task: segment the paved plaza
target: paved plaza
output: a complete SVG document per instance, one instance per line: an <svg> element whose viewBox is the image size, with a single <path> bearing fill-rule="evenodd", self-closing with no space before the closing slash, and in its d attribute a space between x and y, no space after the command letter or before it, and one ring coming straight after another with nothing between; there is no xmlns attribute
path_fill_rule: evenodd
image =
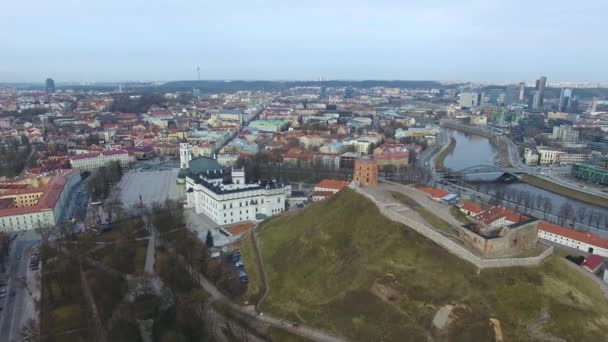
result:
<svg viewBox="0 0 608 342"><path fill-rule="evenodd" d="M179 170L178 168L170 168L155 170L156 169L148 170L138 168L130 171L124 174L118 186L120 190L120 197L125 207L129 208L139 203L140 197L145 205L149 206L155 203L163 203L166 199L181 200L184 196L184 188L183 184L177 184L177 177Z"/></svg>

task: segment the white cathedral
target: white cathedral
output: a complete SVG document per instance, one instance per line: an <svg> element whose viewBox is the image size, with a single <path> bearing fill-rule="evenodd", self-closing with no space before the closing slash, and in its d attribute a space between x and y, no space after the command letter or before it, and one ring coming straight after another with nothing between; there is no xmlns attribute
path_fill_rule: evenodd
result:
<svg viewBox="0 0 608 342"><path fill-rule="evenodd" d="M245 221L259 221L271 216L284 212L287 204L287 197L291 195L291 186L287 183L274 180L270 181L246 182L244 169L222 169L216 160L208 157L200 157L192 159L188 144L183 142L180 146L180 164L181 168L180 175L185 177L185 182L187 202L187 206L194 209L196 213L206 215L219 225L227 225Z"/></svg>

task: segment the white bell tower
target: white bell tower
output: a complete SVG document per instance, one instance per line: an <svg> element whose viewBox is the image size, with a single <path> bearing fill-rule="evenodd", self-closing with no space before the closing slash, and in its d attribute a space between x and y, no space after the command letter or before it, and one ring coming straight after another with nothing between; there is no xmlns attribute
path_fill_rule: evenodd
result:
<svg viewBox="0 0 608 342"><path fill-rule="evenodd" d="M181 169L185 169L189 168L189 162L191 159L191 152L188 143L180 143L180 167Z"/></svg>

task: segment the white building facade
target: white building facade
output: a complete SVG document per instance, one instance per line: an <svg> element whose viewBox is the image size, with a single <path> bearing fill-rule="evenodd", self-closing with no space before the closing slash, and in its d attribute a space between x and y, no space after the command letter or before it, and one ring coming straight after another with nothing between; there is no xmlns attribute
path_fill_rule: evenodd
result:
<svg viewBox="0 0 608 342"><path fill-rule="evenodd" d="M80 154L70 157L70 163L73 169L86 170L92 170L104 166L113 161L116 161L120 163L122 167L127 167L134 161L134 157L130 155L126 150L111 150L109 151L104 151L96 153Z"/></svg>
<svg viewBox="0 0 608 342"><path fill-rule="evenodd" d="M206 215L219 225L231 224L244 221L258 221L264 218L285 212L287 198L291 192L291 185L275 181L252 183L245 183L245 174L243 169L232 169L230 173L219 170L208 171L198 175L186 176L186 182L187 206L194 209L196 213Z"/></svg>
<svg viewBox="0 0 608 342"><path fill-rule="evenodd" d="M541 222L538 226L538 236L540 238L588 253L599 255L603 257L608 257L608 239L604 239L594 234L590 233L580 232L544 222Z"/></svg>
<svg viewBox="0 0 608 342"><path fill-rule="evenodd" d="M4 209L0 209L0 231L7 232L13 232L31 230L39 228L49 228L58 224L66 209L69 203L71 191L81 180L79 171L70 171L55 177L48 185L41 189L32 189L17 195L6 194L2 193L0 197L4 199L18 197L34 196L37 198L26 206L22 205L15 207Z"/></svg>

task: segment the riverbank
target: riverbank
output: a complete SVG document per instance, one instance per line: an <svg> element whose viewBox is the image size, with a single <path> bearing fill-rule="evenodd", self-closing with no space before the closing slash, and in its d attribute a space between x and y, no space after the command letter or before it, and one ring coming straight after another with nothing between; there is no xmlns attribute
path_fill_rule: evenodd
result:
<svg viewBox="0 0 608 342"><path fill-rule="evenodd" d="M513 167L509 153L510 153L508 143L504 139L506 138L503 136L496 136L489 139L490 143L495 147L498 153L497 158L498 166L502 168L509 168Z"/></svg>
<svg viewBox="0 0 608 342"><path fill-rule="evenodd" d="M456 140L454 137L450 137L450 141L448 145L440 151L434 161L435 163L435 170L442 171L445 169L444 164L445 159L449 154L453 152L456 146Z"/></svg>
<svg viewBox="0 0 608 342"><path fill-rule="evenodd" d="M540 178L535 175L522 175L521 180L525 183L541 188L554 193L603 208L608 208L608 201L603 197L583 192Z"/></svg>

